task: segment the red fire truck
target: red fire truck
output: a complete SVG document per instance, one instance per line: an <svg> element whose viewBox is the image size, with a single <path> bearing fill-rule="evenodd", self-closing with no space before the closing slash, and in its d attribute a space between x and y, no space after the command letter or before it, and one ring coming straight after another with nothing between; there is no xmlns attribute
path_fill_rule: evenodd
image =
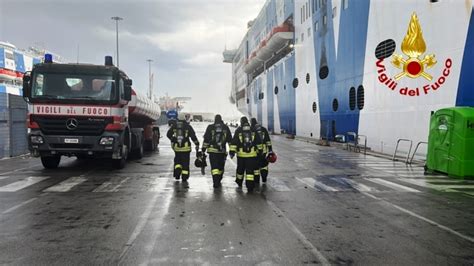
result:
<svg viewBox="0 0 474 266"><path fill-rule="evenodd" d="M106 57L106 65L70 64L62 64L52 63L52 57L46 54L44 63L35 65L31 72L25 74L23 81L23 95L29 106L29 110L27 120L29 149L32 155L41 158L42 163L45 168L55 168L59 165L61 156L76 156L80 158L111 158L114 168L123 168L129 155L132 154L141 159L144 150L156 150L160 136L159 127L155 123L161 114L159 105L132 89L132 81L123 71L112 65L112 57Z"/></svg>

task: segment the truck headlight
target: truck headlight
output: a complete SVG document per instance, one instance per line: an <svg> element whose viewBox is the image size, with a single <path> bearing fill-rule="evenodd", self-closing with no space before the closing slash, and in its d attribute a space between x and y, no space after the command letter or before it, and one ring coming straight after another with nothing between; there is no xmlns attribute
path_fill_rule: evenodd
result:
<svg viewBox="0 0 474 266"><path fill-rule="evenodd" d="M30 135L30 140L32 144L43 144L44 142L44 141L42 136L38 136L32 135L31 137Z"/></svg>
<svg viewBox="0 0 474 266"><path fill-rule="evenodd" d="M100 140L99 144L102 145L112 145L114 141L114 137L102 137Z"/></svg>

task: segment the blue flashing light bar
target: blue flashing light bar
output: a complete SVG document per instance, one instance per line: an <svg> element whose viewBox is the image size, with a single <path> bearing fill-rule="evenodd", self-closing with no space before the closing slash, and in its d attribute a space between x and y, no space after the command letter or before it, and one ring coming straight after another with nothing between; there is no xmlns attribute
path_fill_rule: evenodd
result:
<svg viewBox="0 0 474 266"><path fill-rule="evenodd" d="M113 60L112 56L105 56L105 65L108 66L113 66Z"/></svg>
<svg viewBox="0 0 474 266"><path fill-rule="evenodd" d="M44 63L53 63L53 59L52 54L45 54L44 57Z"/></svg>

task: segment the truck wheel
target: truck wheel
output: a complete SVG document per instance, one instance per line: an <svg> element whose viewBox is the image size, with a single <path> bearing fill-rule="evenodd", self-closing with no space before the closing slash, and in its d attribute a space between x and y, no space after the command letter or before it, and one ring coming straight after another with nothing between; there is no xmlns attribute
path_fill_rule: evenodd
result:
<svg viewBox="0 0 474 266"><path fill-rule="evenodd" d="M122 153L121 159L113 159L113 161L112 163L114 168L117 169L122 169L125 167L128 154L128 146L123 144L121 153Z"/></svg>
<svg viewBox="0 0 474 266"><path fill-rule="evenodd" d="M41 161L44 167L44 168L49 169L53 169L57 168L60 162L61 157L60 155L56 155L54 156L41 156Z"/></svg>

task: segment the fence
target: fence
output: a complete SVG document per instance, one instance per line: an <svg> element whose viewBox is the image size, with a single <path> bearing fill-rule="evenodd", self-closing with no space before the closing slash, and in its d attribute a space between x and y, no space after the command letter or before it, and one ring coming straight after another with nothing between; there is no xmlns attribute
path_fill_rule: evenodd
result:
<svg viewBox="0 0 474 266"><path fill-rule="evenodd" d="M21 96L2 93L0 93L0 158L16 156L28 153L27 133L26 124L27 105Z"/></svg>

